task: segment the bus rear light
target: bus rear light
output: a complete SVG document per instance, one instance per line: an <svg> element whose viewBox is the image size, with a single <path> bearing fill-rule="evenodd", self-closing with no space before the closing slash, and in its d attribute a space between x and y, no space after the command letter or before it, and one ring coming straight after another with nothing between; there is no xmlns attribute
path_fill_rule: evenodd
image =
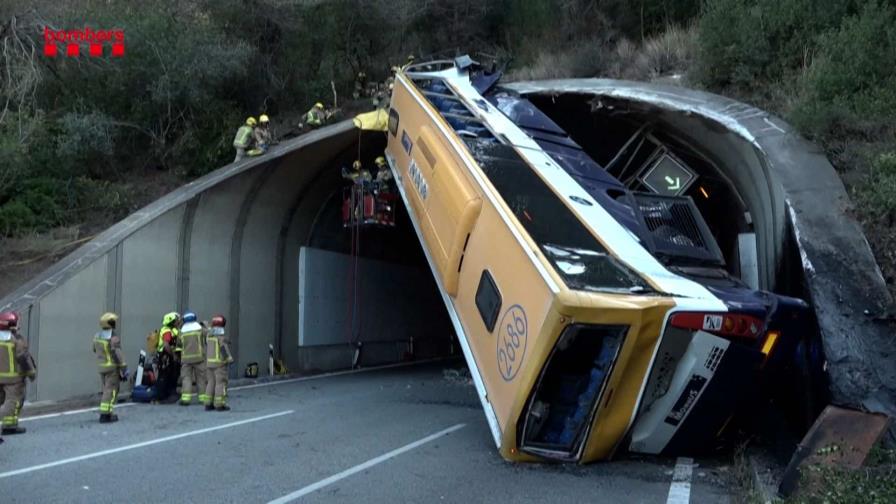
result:
<svg viewBox="0 0 896 504"><path fill-rule="evenodd" d="M757 338L763 333L764 325L760 319L747 315L732 313L681 312L672 315L669 322L674 327L696 331L700 330L724 336L751 338Z"/></svg>

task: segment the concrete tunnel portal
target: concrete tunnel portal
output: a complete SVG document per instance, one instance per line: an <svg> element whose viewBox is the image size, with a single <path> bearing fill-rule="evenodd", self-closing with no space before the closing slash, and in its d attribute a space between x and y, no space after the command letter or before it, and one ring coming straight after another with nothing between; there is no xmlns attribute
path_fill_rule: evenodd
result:
<svg viewBox="0 0 896 504"><path fill-rule="evenodd" d="M368 167L386 145L385 133L357 131L349 120L283 142L261 157L230 164L182 187L124 219L1 301L0 309L17 309L42 372L29 391L30 402L67 400L95 394L95 370L86 347L100 313L109 310L120 313L124 350L133 367L148 332L158 327L163 312L193 310L205 319L218 312L226 315L236 357L231 376L242 376L245 365L256 361L264 374L270 344L292 372L309 373L454 355L452 324L403 204L396 211L396 228L363 229L356 237L342 226L342 168L360 156ZM831 201L848 202L843 186L825 157L776 117L732 100L681 88L608 80L570 80L510 84L506 89L526 95L602 164L598 137L618 146L644 123L673 144L690 145L719 184L729 189L737 205L701 208L701 212L715 214L733 208L731 221L708 218L712 227L733 226L728 236L719 235L733 274L741 276L737 230L755 233L754 286L802 298L812 303L818 317L817 344L829 358L830 398L837 403L894 413L894 366L872 353L847 354L846 348L878 348L887 332L860 315L866 306L883 306L888 298L881 276L857 223L843 210L832 220L829 206L816 205L821 193ZM810 422L819 403L804 404ZM854 301L842 304L844 294Z"/></svg>
<svg viewBox="0 0 896 504"><path fill-rule="evenodd" d="M269 343L292 372L308 373L348 368L353 365L358 341L363 344L357 365L366 366L451 355L453 331L403 206L397 211L395 228L363 230L358 240L358 277L352 275L350 234L341 224L342 168L358 156L371 161L386 145L382 133L360 133L347 121L281 143L264 156L228 166L184 186L120 222L0 303L21 313L23 329L41 366L40 378L29 389L29 401L58 401L94 394L95 374L86 342L95 330L97 316L107 309L119 313L125 353L133 369L148 332L159 327L162 313L191 310L206 318L221 312L227 317L236 361L230 373L240 377L248 363L258 362L261 375L267 371ZM352 289L357 291L360 306L350 306ZM300 313L305 313L306 326L300 327ZM308 294L300 300L299 288Z"/></svg>

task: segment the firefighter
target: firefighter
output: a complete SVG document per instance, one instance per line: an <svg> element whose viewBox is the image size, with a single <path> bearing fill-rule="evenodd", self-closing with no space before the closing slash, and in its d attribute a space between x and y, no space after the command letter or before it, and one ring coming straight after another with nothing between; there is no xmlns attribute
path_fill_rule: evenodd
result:
<svg viewBox="0 0 896 504"><path fill-rule="evenodd" d="M100 331L94 335L92 349L97 359L97 363L102 385L99 422L104 423L116 422L119 418L113 412L115 403L118 395L121 381L127 381L127 365L121 347L121 342L117 330L118 316L114 313L108 312L101 315L100 320Z"/></svg>
<svg viewBox="0 0 896 504"><path fill-rule="evenodd" d="M176 390L179 364L178 359L178 353L181 349L178 345L181 316L176 312L169 312L163 316L157 346L157 363L159 371L158 400L162 401L166 399Z"/></svg>
<svg viewBox="0 0 896 504"><path fill-rule="evenodd" d="M352 96L355 100L359 99L362 95L366 93L367 79L366 73L362 71L357 74L354 84L354 88Z"/></svg>
<svg viewBox="0 0 896 504"><path fill-rule="evenodd" d="M305 115L305 123L308 127L315 128L322 126L327 118L323 103L317 102Z"/></svg>
<svg viewBox="0 0 896 504"><path fill-rule="evenodd" d="M387 91L387 83L382 83L377 85L376 89L372 98L372 104L374 109L381 108L388 108Z"/></svg>
<svg viewBox="0 0 896 504"><path fill-rule="evenodd" d="M33 382L36 378L37 372L37 367L33 358L29 352L27 342L18 332L18 315L14 312L2 312L0 316L0 422L2 435L8 435L25 433L26 429L18 426L19 414L24 401L26 388L25 381L26 377Z"/></svg>
<svg viewBox="0 0 896 504"><path fill-rule="evenodd" d="M265 114L259 115L258 126L253 131L253 133L255 148L252 150L257 152L253 155L257 155L265 153L272 143L272 135L269 126L269 117Z"/></svg>
<svg viewBox="0 0 896 504"><path fill-rule="evenodd" d="M183 316L183 324L179 337L180 345L182 349L180 374L181 380L181 392L180 405L189 406L197 395L194 391L193 384L196 384L199 402L205 405L210 404L206 392L206 367L205 363L206 357L206 331L198 321L195 312L186 312Z"/></svg>
<svg viewBox="0 0 896 504"><path fill-rule="evenodd" d="M360 160L355 160L352 165L352 171L346 170L343 166L342 173L343 178L352 181L354 184L362 187L371 181L372 178L370 172L362 169L362 164Z"/></svg>
<svg viewBox="0 0 896 504"><path fill-rule="evenodd" d="M226 319L221 315L215 315L211 321L211 328L207 338L207 375L206 395L214 400L210 403L204 408L208 411L214 410L223 411L231 410L227 403L227 387L229 372L229 364L233 362L233 358L225 331Z"/></svg>
<svg viewBox="0 0 896 504"><path fill-rule="evenodd" d="M376 183L378 191L385 192L390 192L390 183L393 177L392 173L384 157L379 155L375 160L375 164L377 168Z"/></svg>
<svg viewBox="0 0 896 504"><path fill-rule="evenodd" d="M237 131L233 141L233 145L236 150L236 156L233 162L238 162L246 155L246 151L252 146L253 136L254 129L257 123L254 117L248 117L246 121Z"/></svg>

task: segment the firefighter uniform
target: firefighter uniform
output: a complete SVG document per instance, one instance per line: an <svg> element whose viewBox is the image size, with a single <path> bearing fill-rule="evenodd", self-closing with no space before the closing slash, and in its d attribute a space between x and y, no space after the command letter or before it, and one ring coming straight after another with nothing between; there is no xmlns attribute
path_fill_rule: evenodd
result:
<svg viewBox="0 0 896 504"><path fill-rule="evenodd" d="M304 121L307 126L313 128L321 127L327 119L327 115L325 111L322 103L318 102L305 114Z"/></svg>
<svg viewBox="0 0 896 504"><path fill-rule="evenodd" d="M180 374L181 378L181 397L180 401L182 405L189 405L197 395L200 403L206 405L210 403L206 390L206 357L205 352L206 348L206 333L204 329L199 323L194 321L185 323L181 330L179 338L182 350ZM194 389L194 382L197 387Z"/></svg>
<svg viewBox="0 0 896 504"><path fill-rule="evenodd" d="M163 316L163 324L159 331L159 336L156 349L157 355L157 363L159 371L157 388L158 392L158 400L163 401L169 397L176 389L179 376L179 364L176 353L180 351L178 343L179 339L179 333L178 326L180 318L179 314L174 311Z"/></svg>
<svg viewBox="0 0 896 504"><path fill-rule="evenodd" d="M253 135L253 130L257 123L253 117L249 117L243 125L236 132L233 142L233 146L236 151L234 162L240 161L245 156L246 152L251 146Z"/></svg>
<svg viewBox="0 0 896 504"><path fill-rule="evenodd" d="M229 365L233 360L228 338L225 334L223 325L216 326L213 318L212 328L207 338L207 379L206 394L213 398L213 403L208 405L206 409L227 410L227 389Z"/></svg>
<svg viewBox="0 0 896 504"><path fill-rule="evenodd" d="M100 416L100 421L104 423L117 420L113 413L119 391L122 378L126 378L127 366L121 346L121 341L112 323L110 328L109 320L115 316L111 314L106 314L101 318L102 330L94 335L92 349L97 359L97 364L102 386L102 395L99 408Z"/></svg>
<svg viewBox="0 0 896 504"><path fill-rule="evenodd" d="M0 425L2 425L2 434L14 434L24 432L24 428L18 426L19 415L24 401L26 388L25 381L26 377L33 381L36 377L37 370L33 358L29 352L27 341L19 335L16 329L10 330L0 330Z"/></svg>

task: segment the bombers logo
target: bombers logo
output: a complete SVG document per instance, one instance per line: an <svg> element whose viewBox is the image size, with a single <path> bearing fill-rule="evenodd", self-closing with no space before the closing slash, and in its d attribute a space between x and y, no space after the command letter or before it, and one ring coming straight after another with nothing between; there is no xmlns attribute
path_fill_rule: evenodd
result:
<svg viewBox="0 0 896 504"><path fill-rule="evenodd" d="M124 38L124 31L120 29L104 30L95 30L89 27L83 29L55 30L44 27L44 55L48 57L54 57L59 54L60 48L64 48L66 56L75 57L80 55L82 47L86 47L90 56L95 57L103 56L105 45L111 46L111 57L122 57L125 51Z"/></svg>

